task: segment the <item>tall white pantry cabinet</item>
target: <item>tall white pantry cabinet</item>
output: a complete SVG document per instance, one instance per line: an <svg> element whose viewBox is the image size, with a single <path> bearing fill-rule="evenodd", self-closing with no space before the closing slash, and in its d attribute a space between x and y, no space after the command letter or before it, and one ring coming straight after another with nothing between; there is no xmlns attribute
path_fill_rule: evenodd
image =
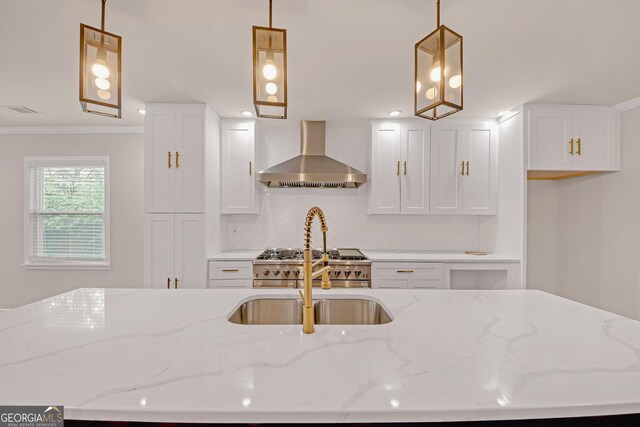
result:
<svg viewBox="0 0 640 427"><path fill-rule="evenodd" d="M146 104L145 127L145 207L144 286L150 288L206 288L206 245L205 188L206 144L209 137L208 121L213 120L212 113L205 104Z"/></svg>

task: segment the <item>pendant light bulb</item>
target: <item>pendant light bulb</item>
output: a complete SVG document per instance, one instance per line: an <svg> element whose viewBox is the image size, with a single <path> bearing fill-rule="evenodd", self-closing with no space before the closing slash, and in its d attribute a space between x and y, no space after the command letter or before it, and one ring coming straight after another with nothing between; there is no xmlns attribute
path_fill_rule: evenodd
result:
<svg viewBox="0 0 640 427"><path fill-rule="evenodd" d="M110 74L110 70L109 69L106 65L106 61L102 59L98 59L92 66L92 72L96 77L104 79L108 78Z"/></svg>
<svg viewBox="0 0 640 427"><path fill-rule="evenodd" d="M278 100L277 96L273 95L269 95L271 96L268 96L267 100L268 102L272 102L274 103L278 102Z"/></svg>
<svg viewBox="0 0 640 427"><path fill-rule="evenodd" d="M268 82L265 86L265 91L266 91L268 95L275 95L277 92L278 88L276 84L272 82Z"/></svg>
<svg viewBox="0 0 640 427"><path fill-rule="evenodd" d="M439 82L441 78L441 69L439 65L438 65L434 67L431 72L430 75L431 80L435 82Z"/></svg>
<svg viewBox="0 0 640 427"><path fill-rule="evenodd" d="M425 95L428 100L432 100L436 98L438 95L438 91L436 87L434 86L426 91Z"/></svg>
<svg viewBox="0 0 640 427"><path fill-rule="evenodd" d="M422 85L420 81L416 81L416 93L419 93L421 91Z"/></svg>
<svg viewBox="0 0 640 427"><path fill-rule="evenodd" d="M462 84L462 80L461 75L453 75L449 80L449 86L454 89L455 89L459 88Z"/></svg>
<svg viewBox="0 0 640 427"><path fill-rule="evenodd" d="M99 89L104 90L108 90L110 87L110 83L107 79L98 77L95 80L95 84Z"/></svg>
<svg viewBox="0 0 640 427"><path fill-rule="evenodd" d="M104 100L108 100L111 98L111 94L109 91L105 90L97 90L97 94L100 99Z"/></svg>
<svg viewBox="0 0 640 427"><path fill-rule="evenodd" d="M267 59L262 71L264 77L268 80L273 80L276 78L277 74L277 69L274 64L274 61L271 59Z"/></svg>

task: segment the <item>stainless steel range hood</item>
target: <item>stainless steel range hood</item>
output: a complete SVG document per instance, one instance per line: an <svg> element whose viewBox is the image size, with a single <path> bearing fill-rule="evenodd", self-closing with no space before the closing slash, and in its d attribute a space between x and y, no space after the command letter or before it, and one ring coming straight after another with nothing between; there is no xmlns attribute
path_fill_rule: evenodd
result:
<svg viewBox="0 0 640 427"><path fill-rule="evenodd" d="M301 121L301 155L276 165L258 173L258 180L270 187L317 187L340 188L356 188L367 180L367 175L347 165L325 155L325 135L326 121Z"/></svg>

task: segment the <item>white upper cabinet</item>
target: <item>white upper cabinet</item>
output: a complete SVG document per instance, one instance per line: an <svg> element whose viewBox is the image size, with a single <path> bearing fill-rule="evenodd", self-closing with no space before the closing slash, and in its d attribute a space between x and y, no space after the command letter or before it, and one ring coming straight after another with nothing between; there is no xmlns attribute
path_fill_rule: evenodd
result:
<svg viewBox="0 0 640 427"><path fill-rule="evenodd" d="M204 148L205 144L205 118L206 104L147 104L145 120L145 211L151 213L172 213L176 212L193 213L203 213L205 202Z"/></svg>
<svg viewBox="0 0 640 427"><path fill-rule="evenodd" d="M421 120L408 120L406 121L376 121L372 123L372 147L371 160L369 214L429 214L429 170L430 148L430 124Z"/></svg>
<svg viewBox="0 0 640 427"><path fill-rule="evenodd" d="M250 214L259 213L256 184L255 143L256 137L255 122L251 120L240 121L230 120L223 120L221 128L222 211L223 214Z"/></svg>
<svg viewBox="0 0 640 427"><path fill-rule="evenodd" d="M430 212L440 214L460 214L493 215L497 213L498 155L497 127L492 124L449 124L445 122L432 126L431 157L431 169Z"/></svg>
<svg viewBox="0 0 640 427"><path fill-rule="evenodd" d="M443 213L458 214L463 212L462 197L462 187L465 170L464 166L465 156L463 152L464 146L464 130L462 125L453 125L445 126L438 124L432 127L431 154L431 175L430 204L432 213Z"/></svg>
<svg viewBox="0 0 640 427"><path fill-rule="evenodd" d="M525 105L526 128L528 146L528 169L535 171L605 171L619 170L619 113L612 107L552 105Z"/></svg>

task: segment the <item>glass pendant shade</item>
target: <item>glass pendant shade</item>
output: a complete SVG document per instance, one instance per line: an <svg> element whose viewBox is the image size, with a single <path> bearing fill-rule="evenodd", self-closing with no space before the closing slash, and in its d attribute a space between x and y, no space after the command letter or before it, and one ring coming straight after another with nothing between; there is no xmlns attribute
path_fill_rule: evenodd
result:
<svg viewBox="0 0 640 427"><path fill-rule="evenodd" d="M269 27L253 26L253 98L257 116L263 118L286 119L287 115L286 35L286 30Z"/></svg>
<svg viewBox="0 0 640 427"><path fill-rule="evenodd" d="M437 120L462 110L463 106L463 37L443 25L439 25L437 29L415 44L415 76L414 115L431 120Z"/></svg>
<svg viewBox="0 0 640 427"><path fill-rule="evenodd" d="M80 78L79 87L80 91L79 98L83 111L99 115L117 118L121 118L121 72L122 38L117 35L82 24L80 24Z"/></svg>

